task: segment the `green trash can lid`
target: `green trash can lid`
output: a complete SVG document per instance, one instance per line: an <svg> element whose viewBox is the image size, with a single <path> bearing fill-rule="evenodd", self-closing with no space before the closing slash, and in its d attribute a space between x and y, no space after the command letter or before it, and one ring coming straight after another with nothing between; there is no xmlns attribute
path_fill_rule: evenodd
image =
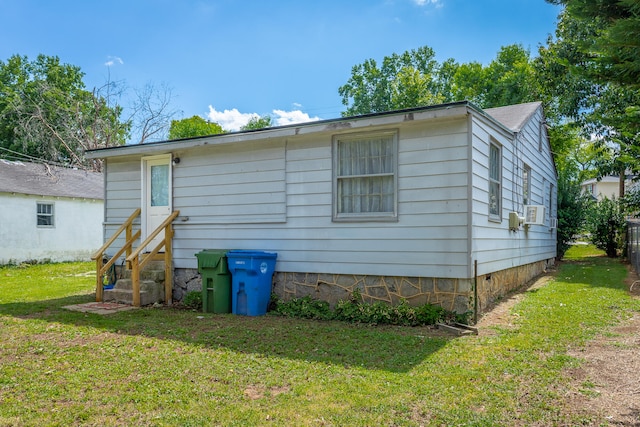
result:
<svg viewBox="0 0 640 427"><path fill-rule="evenodd" d="M198 260L198 269L209 268L216 268L219 264L221 260L225 257L228 250L211 249L207 249L199 252L195 254Z"/></svg>

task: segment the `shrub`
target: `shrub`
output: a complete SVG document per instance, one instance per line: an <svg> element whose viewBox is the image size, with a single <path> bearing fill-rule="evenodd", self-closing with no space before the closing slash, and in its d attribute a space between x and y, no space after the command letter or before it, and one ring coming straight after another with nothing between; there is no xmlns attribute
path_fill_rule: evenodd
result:
<svg viewBox="0 0 640 427"><path fill-rule="evenodd" d="M417 307L410 306L406 300L401 300L398 305L393 306L383 302L376 302L369 304L362 301L361 294L356 289L348 300L340 300L333 311L327 302L313 299L309 296L301 298L295 298L286 302L277 300L271 313L289 317L322 320L338 320L353 323L359 323L377 325L382 324L408 326L432 325L442 321L456 321L462 323L468 323L469 313L460 315L446 310L440 306L428 304Z"/></svg>
<svg viewBox="0 0 640 427"><path fill-rule="evenodd" d="M202 292L200 291L189 291L183 299L183 304L187 307L200 311L203 307Z"/></svg>
<svg viewBox="0 0 640 427"><path fill-rule="evenodd" d="M288 317L322 320L329 320L333 318L333 314L328 303L325 301L315 300L308 296L301 298L295 298L286 302L276 299L273 311L276 314Z"/></svg>
<svg viewBox="0 0 640 427"><path fill-rule="evenodd" d="M615 199L605 198L594 204L592 208L588 210L587 217L587 231L591 234L590 240L597 248L605 251L608 257L612 258L616 257L619 249L623 248L626 222L619 202Z"/></svg>

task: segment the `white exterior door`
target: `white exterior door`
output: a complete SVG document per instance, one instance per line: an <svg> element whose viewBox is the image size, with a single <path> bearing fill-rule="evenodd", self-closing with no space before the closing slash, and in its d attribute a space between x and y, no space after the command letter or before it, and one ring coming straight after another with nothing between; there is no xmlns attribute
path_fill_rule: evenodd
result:
<svg viewBox="0 0 640 427"><path fill-rule="evenodd" d="M171 202L172 196L171 155L166 155L143 158L143 202L144 212L143 216L144 222L143 227L143 239L150 235L170 214L172 210ZM160 242L164 235L161 232L145 250L150 251Z"/></svg>

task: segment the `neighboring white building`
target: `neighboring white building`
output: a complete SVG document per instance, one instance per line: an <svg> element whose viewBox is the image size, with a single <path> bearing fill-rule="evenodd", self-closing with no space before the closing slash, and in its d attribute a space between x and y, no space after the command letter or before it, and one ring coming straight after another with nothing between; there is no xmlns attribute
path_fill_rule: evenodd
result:
<svg viewBox="0 0 640 427"><path fill-rule="evenodd" d="M81 260L90 260L91 254L101 246L103 237L104 191L102 174L33 163L13 162L0 159L0 265L28 261L48 261L55 262Z"/></svg>
<svg viewBox="0 0 640 427"><path fill-rule="evenodd" d="M620 176L605 176L600 179L589 179L581 183L582 192L591 196L599 201L606 197L609 199L618 199L620 196ZM625 192L632 188L633 182L628 179L625 182Z"/></svg>
<svg viewBox="0 0 640 427"><path fill-rule="evenodd" d="M174 223L173 254L174 270L174 300L180 300L185 291L198 289L195 253L203 249L247 249L278 252L273 291L283 298L308 295L335 303L357 288L366 300L396 303L403 298L413 304L434 303L459 312L486 309L494 299L522 285L553 263L556 255L556 209L557 179L540 102L483 110L466 101L427 107L181 140L109 148L87 152L87 157L105 159L106 198L105 238L109 238L136 208L142 208L140 226L143 237L171 211L181 211ZM536 225L518 226L517 217L525 217L525 205L541 205ZM516 226L508 221L515 216Z"/></svg>

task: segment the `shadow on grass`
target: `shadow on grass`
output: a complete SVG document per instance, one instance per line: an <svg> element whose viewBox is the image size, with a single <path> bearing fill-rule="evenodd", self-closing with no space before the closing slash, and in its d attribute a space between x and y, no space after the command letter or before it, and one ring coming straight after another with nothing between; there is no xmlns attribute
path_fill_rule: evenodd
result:
<svg viewBox="0 0 640 427"><path fill-rule="evenodd" d="M167 340L177 340L193 345L211 349L224 349L247 354L260 354L267 357L283 358L394 372L407 372L444 346L453 337L447 336L434 336L434 329L426 327L400 327L357 325L334 321L317 321L293 319L270 315L255 317L238 316L230 314L213 314L173 308L145 308L106 315L90 314L65 310L64 306L94 301L92 294L64 298L21 303L0 304L0 315L68 324L73 326L94 328L108 332Z"/></svg>

